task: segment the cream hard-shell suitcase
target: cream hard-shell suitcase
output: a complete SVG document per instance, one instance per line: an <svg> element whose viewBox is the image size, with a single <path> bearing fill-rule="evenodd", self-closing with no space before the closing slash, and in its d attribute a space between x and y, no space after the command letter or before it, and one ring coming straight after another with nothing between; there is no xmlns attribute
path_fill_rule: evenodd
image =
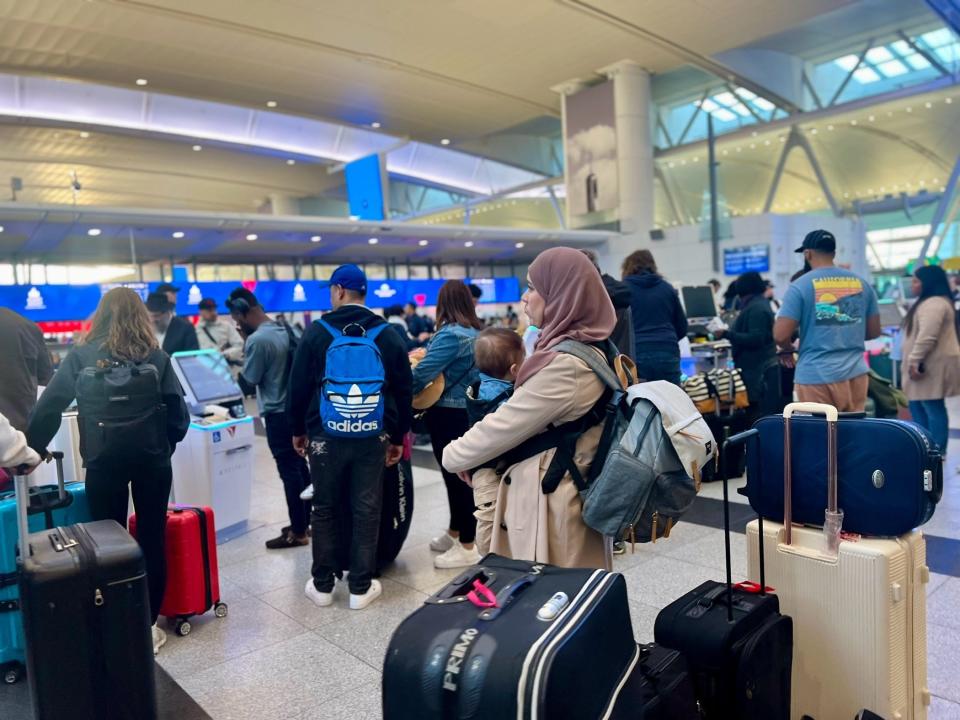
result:
<svg viewBox="0 0 960 720"><path fill-rule="evenodd" d="M925 720L930 699L926 684L926 584L929 578L924 537L918 530L895 539L842 539L836 560L822 557L823 542L821 529L793 527L791 547L784 544L784 525L764 521L766 580L780 598L781 612L794 618L794 649L792 687L792 719L798 720L805 715L821 720L847 720L866 707L887 720ZM747 526L749 579L759 580L756 520Z"/></svg>
<svg viewBox="0 0 960 720"><path fill-rule="evenodd" d="M785 408L785 523L763 522L766 581L780 597L781 611L794 620L794 648L792 690L792 720L808 716L821 720L847 720L866 707L887 720L925 720L930 699L926 684L926 586L929 578L924 537L919 530L894 538L868 538L842 535L842 510L836 507L836 408L800 402ZM801 527L790 524L790 416L796 411L826 414L830 473L824 528ZM758 522L747 525L748 568L750 580L759 580Z"/></svg>

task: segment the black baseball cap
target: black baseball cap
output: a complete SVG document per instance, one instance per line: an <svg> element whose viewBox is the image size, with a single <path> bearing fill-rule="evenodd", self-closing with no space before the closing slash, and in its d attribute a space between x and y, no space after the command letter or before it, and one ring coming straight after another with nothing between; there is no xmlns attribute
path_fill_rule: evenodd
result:
<svg viewBox="0 0 960 720"><path fill-rule="evenodd" d="M178 293L180 288L170 283L162 283L156 288L155 292L164 293L171 292Z"/></svg>
<svg viewBox="0 0 960 720"><path fill-rule="evenodd" d="M149 294L146 300L146 308L151 312L167 312L173 310L173 305L169 300L164 292L158 290Z"/></svg>
<svg viewBox="0 0 960 720"><path fill-rule="evenodd" d="M812 250L827 253L836 253L836 240L833 234L827 230L819 229L810 232L805 237L801 246L794 251L800 254L806 250Z"/></svg>
<svg viewBox="0 0 960 720"><path fill-rule="evenodd" d="M202 310L217 310L217 305L215 300L211 298L205 298L200 301L198 307Z"/></svg>

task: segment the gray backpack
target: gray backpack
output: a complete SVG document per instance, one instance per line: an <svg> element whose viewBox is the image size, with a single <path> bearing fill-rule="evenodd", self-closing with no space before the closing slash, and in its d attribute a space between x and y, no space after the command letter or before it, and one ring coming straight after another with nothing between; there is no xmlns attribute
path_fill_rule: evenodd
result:
<svg viewBox="0 0 960 720"><path fill-rule="evenodd" d="M650 399L628 395L616 374L606 362L588 346L572 341L564 341L553 349L576 356L587 364L612 392L608 407L616 410L607 414L598 450L585 485L581 490L583 520L590 528L616 539L643 543L669 536L671 529L692 503L699 489L699 477L695 480L681 462L670 434L663 424L660 411ZM710 453L713 439L711 435L703 446Z"/></svg>

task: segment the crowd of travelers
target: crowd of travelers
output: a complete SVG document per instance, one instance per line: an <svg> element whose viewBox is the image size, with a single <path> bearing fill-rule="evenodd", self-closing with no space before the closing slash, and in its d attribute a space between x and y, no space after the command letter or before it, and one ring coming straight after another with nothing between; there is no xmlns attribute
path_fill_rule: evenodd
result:
<svg viewBox="0 0 960 720"><path fill-rule="evenodd" d="M478 288L458 280L446 281L438 294L435 321L421 314L415 303L387 308L382 315L367 307L367 276L355 264L338 267L328 282L332 309L298 336L284 319L272 318L252 291L237 287L226 302L229 319L219 316L215 301L203 300L197 326L175 314L177 288L164 284L144 300L132 290L118 287L104 294L88 332L54 374L38 328L9 310L0 309L0 360L6 372L0 391L0 465L30 471L45 456L84 369L120 363L148 364L157 368L166 452L138 464L136 473L116 462L85 457L92 515L126 524L128 488L138 517L138 538L147 560L152 618L156 621L164 585L164 522L171 481L170 455L188 430L189 416L168 354L202 348L221 351L244 387L255 391L258 411L285 493L289 522L266 546L272 550L312 545L313 562L305 593L317 606L330 606L337 581L348 583L351 609L364 609L382 594L376 564L384 468L400 462L406 437L416 423L425 428L446 489L450 519L429 545L438 569L473 566L486 552L569 567L611 567L612 542L582 522L580 495L568 472L550 494L540 488L554 448L506 464L510 451L552 427L586 416L606 389L585 361L555 348L567 339L593 346L602 359L609 342L636 362L639 379L682 383L680 343L689 333L687 318L675 287L661 274L650 250L637 250L624 260L620 280L602 272L593 253L559 247L544 251L530 264L519 315L511 307L490 326L477 316ZM797 361L789 392L804 400L830 403L845 413L865 410L868 373L863 344L881 333L876 294L866 280L835 264L836 240L828 231L808 233L799 249L805 265L777 303L772 285L756 272L743 273L724 293L712 282L725 323L714 331L715 338L728 340L748 393L753 417L777 411L784 399L784 372ZM949 435L944 397L960 394L960 339L952 289L942 268L925 265L912 275L916 300L903 320L903 388L914 420L929 429L942 449ZM600 424L579 435L572 460L586 474L598 448ZM370 368L371 377L336 384L360 366ZM442 386L426 410L412 410L418 399ZM348 537L338 530L345 512L353 519Z"/></svg>

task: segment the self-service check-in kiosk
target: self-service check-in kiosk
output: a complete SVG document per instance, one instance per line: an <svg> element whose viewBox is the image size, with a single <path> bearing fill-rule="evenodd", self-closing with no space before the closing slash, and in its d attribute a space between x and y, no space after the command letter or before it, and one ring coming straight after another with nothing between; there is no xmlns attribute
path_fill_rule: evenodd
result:
<svg viewBox="0 0 960 720"><path fill-rule="evenodd" d="M254 457L254 420L244 412L242 392L236 383L223 356L213 349L175 353L170 360L184 390L186 402L191 413L191 423L186 437L177 447L172 459L173 481L172 502L186 505L209 506L214 509L218 537L222 539L244 529L249 518Z"/></svg>

